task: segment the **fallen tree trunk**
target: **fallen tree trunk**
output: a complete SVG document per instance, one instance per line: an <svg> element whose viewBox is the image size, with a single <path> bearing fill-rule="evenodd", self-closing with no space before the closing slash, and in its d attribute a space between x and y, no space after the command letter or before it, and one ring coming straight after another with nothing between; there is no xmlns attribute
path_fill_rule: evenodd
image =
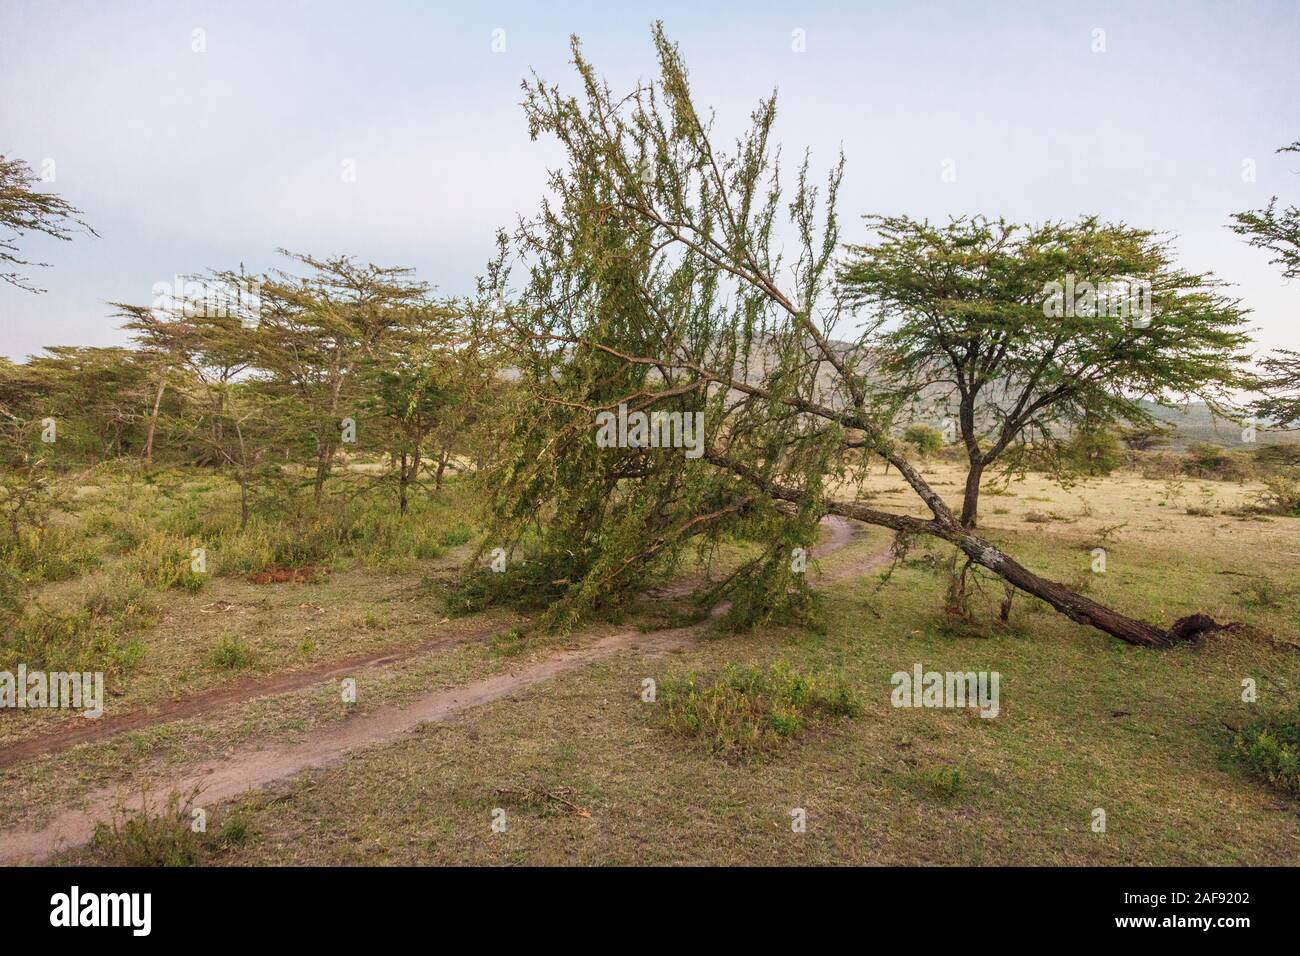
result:
<svg viewBox="0 0 1300 956"><path fill-rule="evenodd" d="M964 527L941 506L931 520L881 511L860 503L826 499L826 512L904 533L929 535L948 541L981 566L996 574L1014 587L1044 602L1077 623L1094 627L1131 645L1159 648L1194 642L1223 627L1206 615L1194 615L1180 619L1167 629L1123 614L1083 595L1063 584L1040 576L1026 568L991 543ZM791 502L802 501L807 495L799 489L777 483L714 452L707 458L759 487L772 497Z"/></svg>

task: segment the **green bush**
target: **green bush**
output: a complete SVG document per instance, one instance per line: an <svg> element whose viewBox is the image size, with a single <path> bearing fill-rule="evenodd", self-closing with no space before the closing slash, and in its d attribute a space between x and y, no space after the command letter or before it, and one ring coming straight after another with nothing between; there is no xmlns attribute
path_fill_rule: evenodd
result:
<svg viewBox="0 0 1300 956"><path fill-rule="evenodd" d="M904 440L915 447L921 458L926 458L940 451L945 444L942 432L931 426L923 424L915 424L905 430L903 436Z"/></svg>
<svg viewBox="0 0 1300 956"><path fill-rule="evenodd" d="M808 675L800 673L782 660L766 670L728 666L715 679L702 679L693 674L667 681L659 688L660 724L670 732L704 740L715 754L747 760L799 734L811 720L831 718L855 718L861 715L861 706L842 680L822 674Z"/></svg>
<svg viewBox="0 0 1300 956"><path fill-rule="evenodd" d="M1109 475L1124 463L1124 455L1119 438L1113 430L1100 427L1084 427L1077 430L1065 446L1064 456L1071 470L1083 475L1094 476Z"/></svg>
<svg viewBox="0 0 1300 956"><path fill-rule="evenodd" d="M216 670L233 671L245 669L251 666L255 655L250 645L237 635L223 634L212 647L207 656L208 665Z"/></svg>
<svg viewBox="0 0 1300 956"><path fill-rule="evenodd" d="M1232 743L1233 753L1249 772L1288 793L1300 796L1300 704L1290 709L1279 711L1264 717L1236 733Z"/></svg>
<svg viewBox="0 0 1300 956"><path fill-rule="evenodd" d="M1290 516L1300 516L1300 473L1293 472L1266 476L1262 479L1266 489L1260 494L1258 503L1261 509L1271 514Z"/></svg>
<svg viewBox="0 0 1300 956"><path fill-rule="evenodd" d="M1242 481L1252 476L1252 470L1248 461L1243 457L1217 445L1198 441L1189 446L1184 461L1184 471L1194 477L1226 481Z"/></svg>

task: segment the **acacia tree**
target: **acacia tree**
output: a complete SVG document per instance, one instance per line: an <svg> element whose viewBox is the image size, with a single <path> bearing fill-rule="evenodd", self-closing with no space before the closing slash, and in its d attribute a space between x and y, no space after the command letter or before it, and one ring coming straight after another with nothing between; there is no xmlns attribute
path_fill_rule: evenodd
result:
<svg viewBox="0 0 1300 956"><path fill-rule="evenodd" d="M410 488L419 482L422 469L430 458L445 462L446 449L439 446L457 404L455 374L458 340L462 331L460 312L450 306L434 305L408 310L398 329L388 336L384 348L361 369L363 397L358 405L379 428L368 428L370 434L379 433L367 443L383 449L397 468L395 479L400 514L408 514ZM435 478L441 483L441 467Z"/></svg>
<svg viewBox="0 0 1300 956"><path fill-rule="evenodd" d="M256 489L267 481L280 479L279 467L272 460L272 453L286 444L294 417L286 407L288 403L256 365L263 352L257 329L246 324L239 313L226 310L192 310L179 303L166 308L118 305L141 346L141 355L153 356L155 368L179 400L167 409L155 398L148 432L150 443L157 429L165 430L174 443L189 450L196 461L226 470L240 488L240 528L247 524Z"/></svg>
<svg viewBox="0 0 1300 956"><path fill-rule="evenodd" d="M49 446L40 440L47 427L40 416L44 395L38 379L27 366L0 359L0 516L9 532L6 547L19 546L22 529L29 526L42 527L53 509L64 504L56 489L53 471L48 460ZM22 580L7 569L0 567L0 605L7 605L13 593L10 586Z"/></svg>
<svg viewBox="0 0 1300 956"><path fill-rule="evenodd" d="M0 225L12 234L0 238L0 280L32 292L44 291L27 284L26 279L16 267L48 265L23 259L19 256L17 241L27 232L41 233L68 242L77 227L94 236L94 231L80 219L80 211L56 194L37 190L37 177L28 165L19 159L0 154Z"/></svg>
<svg viewBox="0 0 1300 956"><path fill-rule="evenodd" d="M1273 253L1271 263L1281 266L1284 278L1291 279L1300 276L1300 208L1293 204L1278 208L1278 197L1274 196L1265 208L1235 214L1230 229L1246 237L1249 244ZM1257 413L1282 428L1300 427L1300 351L1281 350L1262 360L1259 387L1266 394L1256 405ZM1278 153L1300 153L1300 140L1279 149Z"/></svg>
<svg viewBox="0 0 1300 956"><path fill-rule="evenodd" d="M260 280L258 349L255 364L269 374L271 385L285 410L293 410L298 430L308 438L306 454L315 501L319 504L341 442L340 422L358 399L358 369L379 355L385 338L399 326L411 310L426 304L428 286L412 278L412 270L357 263L345 256L322 259L280 251L311 270L305 277L278 270ZM225 283L237 283L241 277L228 273L217 275Z"/></svg>
<svg viewBox="0 0 1300 956"><path fill-rule="evenodd" d="M1215 625L1203 617L1165 628L1130 618L1032 572L964 525L913 466L889 429L898 404L875 390L867 361L874 339L873 324L841 343L845 304L832 293L833 263L840 237L835 208L843 161L833 168L822 191L812 183L806 158L787 204L771 140L775 98L762 100L732 150L715 149L711 126L696 110L679 50L655 27L660 81L615 96L572 42L582 97L567 96L537 79L526 84L525 106L532 134L558 138L568 160L549 180L553 197L515 235L514 251L526 262L528 281L502 319L519 367L519 398L508 446L495 475L490 546L512 548L528 537L530 559L517 573L547 583L557 598L550 620L562 624L639 586L645 574L670 564L691 541L744 530L765 543L764 552L721 585L746 621L800 598L803 582L788 559L794 547L808 546L823 514L840 515L908 534L943 538L975 562L1072 618L1135 644L1162 647ZM703 415L703 441L697 448L599 447L594 415L615 410ZM856 491L872 456L895 466L930 515L925 517L873 508ZM784 261L775 235L785 207L795 255ZM504 253L490 275L503 289L509 276Z"/></svg>
<svg viewBox="0 0 1300 956"><path fill-rule="evenodd" d="M941 226L904 217L867 216L879 237L873 244L853 246L839 277L846 295L886 319L872 361L880 390L898 400L926 403L933 414L951 416L968 463L960 520L964 527L976 526L981 480L987 470L1001 463L1013 468L1029 456L1060 465L1060 443L1083 427L1095 433L1123 423L1149 427L1155 422L1143 402L1187 401L1194 397L1219 406L1242 380L1244 314L1211 276L1188 273L1175 267L1169 243L1149 231L1086 217L1072 223L1021 225L980 217L956 218Z"/></svg>
<svg viewBox="0 0 1300 956"><path fill-rule="evenodd" d="M41 354L30 357L23 367L31 387L33 400L40 417L51 417L57 421L58 445L82 456L103 461L118 456L138 441L142 407L148 390L147 371L135 350L116 347L49 346Z"/></svg>

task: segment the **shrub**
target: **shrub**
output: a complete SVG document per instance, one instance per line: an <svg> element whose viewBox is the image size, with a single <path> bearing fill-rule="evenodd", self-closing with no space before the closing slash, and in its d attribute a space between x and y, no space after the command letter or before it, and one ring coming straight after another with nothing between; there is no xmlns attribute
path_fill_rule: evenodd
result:
<svg viewBox="0 0 1300 956"><path fill-rule="evenodd" d="M705 740L713 753L728 757L748 759L798 735L811 720L831 718L856 718L862 713L860 704L841 680L821 674L803 675L781 660L766 670L728 666L713 680L697 678L694 674L665 682L659 690L660 724L670 732Z"/></svg>
<svg viewBox="0 0 1300 956"><path fill-rule="evenodd" d="M242 807L226 813L219 828L212 829L211 824L198 832L194 831L191 807L199 792L196 788L185 800L175 791L155 810L144 795L141 809L128 812L117 806L108 820L97 825L89 850L95 861L112 866L156 867L193 866L199 864L205 855L247 843L251 835L248 819Z"/></svg>
<svg viewBox="0 0 1300 956"><path fill-rule="evenodd" d="M1258 497L1258 507L1267 513L1288 516L1300 516L1300 473L1284 473L1263 477L1264 489Z"/></svg>
<svg viewBox="0 0 1300 956"><path fill-rule="evenodd" d="M1198 441L1189 446L1184 462L1184 471L1194 477L1226 481L1241 481L1250 477L1252 472L1248 462L1243 458L1218 445Z"/></svg>
<svg viewBox="0 0 1300 956"><path fill-rule="evenodd" d="M1290 794L1300 795L1300 703L1294 707L1271 714L1236 732L1232 742L1233 754L1253 775Z"/></svg>
<svg viewBox="0 0 1300 956"><path fill-rule="evenodd" d="M923 424L915 424L906 429L903 436L904 440L916 448L918 455L922 458L926 458L938 452L945 444L943 434L937 429L931 426Z"/></svg>
<svg viewBox="0 0 1300 956"><path fill-rule="evenodd" d="M223 634L208 652L207 662L213 669L227 671L242 670L252 665L255 653L245 640L235 635Z"/></svg>
<svg viewBox="0 0 1300 956"><path fill-rule="evenodd" d="M1074 433L1064 449L1064 456L1072 471L1091 476L1107 476L1123 464L1124 459L1119 439L1113 430L1101 427L1082 427Z"/></svg>

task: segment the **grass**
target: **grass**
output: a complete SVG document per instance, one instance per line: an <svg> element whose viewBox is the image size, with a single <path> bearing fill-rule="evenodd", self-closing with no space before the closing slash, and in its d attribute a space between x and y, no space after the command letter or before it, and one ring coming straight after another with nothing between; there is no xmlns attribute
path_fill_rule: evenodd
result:
<svg viewBox="0 0 1300 956"><path fill-rule="evenodd" d="M223 634L213 646L207 656L207 664L215 670L234 671L246 669L252 666L255 655L250 645L237 635Z"/></svg>
<svg viewBox="0 0 1300 956"><path fill-rule="evenodd" d="M206 808L193 808L195 793L185 800L174 791L163 806L156 808L146 805L131 812L118 807L111 819L98 825L87 851L88 858L96 864L119 867L170 867L193 866L226 849L243 845L248 841L250 833L248 818L237 810L222 816L219 829L209 829Z"/></svg>
<svg viewBox="0 0 1300 956"><path fill-rule="evenodd" d="M1280 709L1255 721L1235 734L1233 740L1233 754L1250 773L1292 796L1300 796L1300 705L1285 709Z"/></svg>
<svg viewBox="0 0 1300 956"><path fill-rule="evenodd" d="M299 516L261 515L240 532L233 485L218 477L160 472L143 482L136 474L106 474L78 491L79 510L58 516L41 538L50 543L42 565L3 564L21 574L0 637L0 671L24 662L31 669L104 671L112 709L121 712L204 689L244 674L252 662L262 673L280 672L366 652L400 648L426 639L445 617L439 594L421 588L422 580L458 566L474 533L466 515L469 492L453 480L436 500L415 498L410 515L401 520L389 502L371 495L343 508L325 507L318 523L298 523ZM332 573L317 575L311 583L253 585L245 574L271 567L296 566L307 560L327 563ZM22 737L64 717L57 711L25 710L0 723L0 741ZM207 571L195 572L192 551L204 547ZM77 574L50 573L54 567L76 566ZM253 647L258 652L254 663L245 658Z"/></svg>
<svg viewBox="0 0 1300 956"><path fill-rule="evenodd" d="M824 631L772 626L701 641L678 656L630 652L571 672L388 744L360 750L336 766L289 780L239 803L241 841L198 841L197 861L222 864L767 863L1164 864L1294 864L1300 849L1300 818L1292 792L1268 779L1288 767L1283 724L1260 717L1292 706L1300 683L1300 658L1285 644L1300 641L1296 519L1235 514L1259 493L1257 487L1197 480L1179 487L1124 474L1062 490L1033 475L983 511L981 530L1028 566L1062 581L1087 580L1090 596L1165 624L1193 610L1251 624L1283 644L1239 633L1219 635L1202 646L1154 653L1122 645L1019 596L1008 627L996 621L1002 589L987 579L974 591L970 625L947 628L942 615L944 552L918 547L883 586L875 575L836 580L823 593ZM479 623L477 615L440 625L441 608L422 582L440 559L416 559L412 571L386 571L384 556L348 557L354 542L328 554L334 572L321 582L260 587L217 571L200 592L170 591L153 623L137 632L145 653L124 689L131 707L238 675L208 667L204 655L226 633L257 649L256 668L266 674ZM358 675L359 701L349 713L332 685L260 700L234 711L154 727L0 771L0 820L31 820L96 788L213 759L229 748L296 740L359 713L508 670L584 639L521 632L496 641L439 649ZM999 671L1001 714L988 720L966 711L890 706L890 675L918 664L938 671ZM852 721L795 705L809 681L841 689L859 710ZM43 588L77 609L101 567ZM868 484L880 507L912 508L896 477L876 474ZM465 513L445 509L434 545L470 529ZM949 465L926 468L948 496L961 490ZM1224 724L1254 735L1224 760ZM1185 515L1204 500L1203 485L1214 490L1214 517ZM875 552L888 540L872 530L851 548ZM509 830L492 832L492 810L509 804ZM793 808L807 809L807 833L791 834ZM1240 700L1246 676L1260 688L1258 705ZM1105 546L1106 574L1092 574L1092 549ZM646 677L658 683L658 704L640 699ZM1105 834L1090 829L1097 807L1108 815ZM823 562L831 572L853 557L843 551ZM523 780L532 798L502 801ZM1055 517L1040 525L1024 521L1029 510ZM191 542L193 529L178 523L167 530ZM521 623L503 616L500 635ZM90 849L68 859L97 862Z"/></svg>
<svg viewBox="0 0 1300 956"><path fill-rule="evenodd" d="M728 757L750 760L799 735L809 723L828 718L853 718L861 715L861 706L841 680L828 674L804 675L782 659L763 669L729 666L712 678L690 674L664 682L659 700L661 726L674 734L703 740L712 752Z"/></svg>

